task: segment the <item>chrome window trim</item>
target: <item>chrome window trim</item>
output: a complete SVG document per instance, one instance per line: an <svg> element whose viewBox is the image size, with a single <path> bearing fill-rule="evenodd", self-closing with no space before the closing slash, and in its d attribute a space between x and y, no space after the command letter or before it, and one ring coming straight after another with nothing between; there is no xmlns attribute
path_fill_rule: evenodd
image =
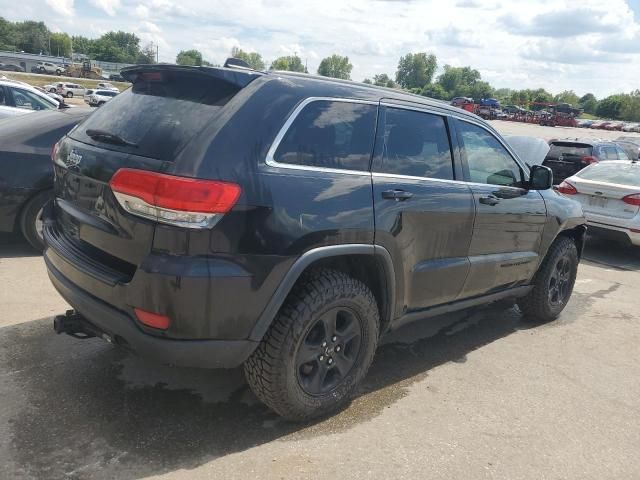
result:
<svg viewBox="0 0 640 480"><path fill-rule="evenodd" d="M265 162L268 166L289 169L307 171L329 173L337 173L350 175L371 176L370 170L354 170L330 168L325 167L301 165L277 162L274 158L276 151L289 129L300 113L305 107L314 102L321 101L328 101L346 103L351 103L372 105L377 107L379 103L375 101L345 98L335 97L308 97L298 104L279 131L274 140L266 155Z"/></svg>

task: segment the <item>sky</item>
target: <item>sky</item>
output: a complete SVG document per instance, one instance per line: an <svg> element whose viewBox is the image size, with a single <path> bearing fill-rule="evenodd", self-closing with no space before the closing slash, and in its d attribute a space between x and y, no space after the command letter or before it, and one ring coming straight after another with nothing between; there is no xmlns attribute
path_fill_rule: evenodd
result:
<svg viewBox="0 0 640 480"><path fill-rule="evenodd" d="M258 51L268 63L279 56L297 53L307 63L310 72L315 72L321 59L334 53L348 56L353 66L352 79L360 81L377 73L395 74L399 57L409 52L425 51L437 55L440 72L445 64L475 68L496 88L544 88L554 93L570 89L581 95L590 91L599 97L640 89L640 0L330 0L22 0L18 9L15 0L0 0L0 15L10 20L42 20L53 30L94 38L112 29L136 33L144 44L153 40L159 47L159 61L173 62L178 51L194 48L200 50L208 61L222 64L235 45L247 51Z"/></svg>

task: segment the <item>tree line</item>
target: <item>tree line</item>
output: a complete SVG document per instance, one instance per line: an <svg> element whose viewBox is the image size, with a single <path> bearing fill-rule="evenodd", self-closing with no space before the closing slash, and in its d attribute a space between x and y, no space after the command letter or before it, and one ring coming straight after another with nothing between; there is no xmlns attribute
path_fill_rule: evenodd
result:
<svg viewBox="0 0 640 480"><path fill-rule="evenodd" d="M113 31L106 33L98 38L93 39L82 36L72 36L62 32L51 32L44 22L27 21L19 22L12 22L0 17L0 50L67 57L71 57L72 53L86 55L94 60L121 63L155 63L156 57L156 47L151 43L141 46L140 38L134 34L121 31Z"/></svg>
<svg viewBox="0 0 640 480"><path fill-rule="evenodd" d="M382 72L364 80L364 83L393 88L398 88L417 94L441 100L450 100L455 97L496 98L503 104L512 104L535 110L543 109L545 103L567 103L583 109L586 113L606 118L633 121L640 121L640 90L625 94L616 94L599 100L591 92L579 97L572 89L555 95L541 88L517 90L502 88L497 89L482 79L479 71L469 66L457 67L445 64L437 78L438 60L434 54L426 52L415 52L401 56L394 75ZM12 22L0 17L0 50L23 51L29 53L70 57L72 52L83 54L94 60L121 63L156 63L156 48L152 43L142 46L139 37L132 33L114 30L94 39L81 36L71 36L62 32L51 32L44 22L27 21ZM268 63L259 52L247 52L235 46L229 54L244 61L256 70L272 69L308 73L306 63L297 55L281 56ZM333 54L321 60L316 73L323 76L350 80L353 67L349 57ZM212 65L197 49L178 52L175 63L183 65Z"/></svg>

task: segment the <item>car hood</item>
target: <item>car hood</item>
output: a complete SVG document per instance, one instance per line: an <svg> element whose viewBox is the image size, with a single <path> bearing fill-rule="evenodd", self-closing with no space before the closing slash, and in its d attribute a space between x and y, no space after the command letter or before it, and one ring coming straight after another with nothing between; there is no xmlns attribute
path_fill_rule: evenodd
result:
<svg viewBox="0 0 640 480"><path fill-rule="evenodd" d="M550 149L548 143L544 140L540 138L528 136L508 135L503 137L504 138L522 161L523 160L528 166L541 165Z"/></svg>

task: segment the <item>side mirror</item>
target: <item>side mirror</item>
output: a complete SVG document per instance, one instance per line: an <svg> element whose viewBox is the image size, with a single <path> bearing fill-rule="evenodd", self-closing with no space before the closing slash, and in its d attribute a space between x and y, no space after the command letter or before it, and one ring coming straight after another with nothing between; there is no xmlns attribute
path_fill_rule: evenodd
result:
<svg viewBox="0 0 640 480"><path fill-rule="evenodd" d="M547 190L552 188L553 184L553 173L551 169L545 166L539 165L533 165L530 170L530 174L529 187L532 190Z"/></svg>

